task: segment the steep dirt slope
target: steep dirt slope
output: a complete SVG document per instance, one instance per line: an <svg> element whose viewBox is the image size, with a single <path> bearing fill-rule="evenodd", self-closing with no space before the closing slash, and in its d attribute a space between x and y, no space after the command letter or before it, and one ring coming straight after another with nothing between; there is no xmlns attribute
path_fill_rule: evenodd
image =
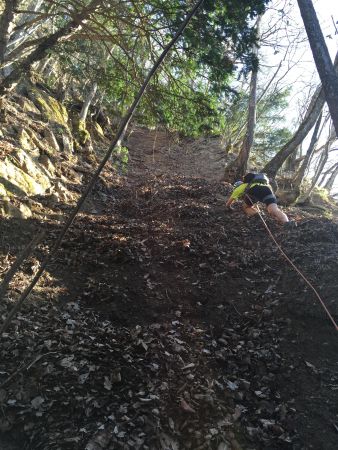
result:
<svg viewBox="0 0 338 450"><path fill-rule="evenodd" d="M226 213L223 206L228 185L197 178L161 174L157 176L131 175L124 180L107 171L92 199L96 213L81 213L35 293L2 339L0 374L1 429L4 448L37 449L218 449L337 449L338 399L337 334L310 292L283 261L258 219L245 220L240 211ZM267 221L285 249L315 283L336 317L338 226L325 218L306 216L298 210L288 212L300 222L299 228L287 231ZM9 243L0 257L3 271L20 248L41 225L49 231L47 238L13 283L6 303L0 305L2 318L54 239L59 227L56 217L65 211L53 210L44 225L33 220L23 221L1 221L2 240Z"/></svg>
<svg viewBox="0 0 338 450"><path fill-rule="evenodd" d="M129 150L130 156L130 165L129 169L134 173L145 173L158 175L170 173L175 173L179 175L201 177L209 180L218 181L224 178L224 169L226 158L225 147L220 137L212 137L195 139L181 138L176 133L169 133L165 130L161 129L149 130L149 129L135 126L127 136L125 144Z"/></svg>

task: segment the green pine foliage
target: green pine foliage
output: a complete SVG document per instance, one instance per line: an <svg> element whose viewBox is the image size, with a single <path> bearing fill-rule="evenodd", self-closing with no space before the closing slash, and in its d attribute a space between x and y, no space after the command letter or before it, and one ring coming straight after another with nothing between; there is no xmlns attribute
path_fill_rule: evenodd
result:
<svg viewBox="0 0 338 450"><path fill-rule="evenodd" d="M256 36L252 28L252 19L264 11L266 0L236 0L216 1L206 0L202 7L153 81L138 110L138 120L147 125L160 124L190 136L197 136L201 134L218 134L224 132L225 122L224 114L227 106L235 98L230 87L233 76L239 66L249 69L252 64L251 49ZM86 39L81 33L78 38L67 40L52 54L58 61L58 74L71 78L72 94L82 98L84 79L89 83L94 80L98 83L100 103L114 116L122 116L128 108L154 60L180 24L193 2L178 0L153 0L149 2L124 2L115 10L97 16L89 28ZM59 82L60 75L50 78L51 85Z"/></svg>

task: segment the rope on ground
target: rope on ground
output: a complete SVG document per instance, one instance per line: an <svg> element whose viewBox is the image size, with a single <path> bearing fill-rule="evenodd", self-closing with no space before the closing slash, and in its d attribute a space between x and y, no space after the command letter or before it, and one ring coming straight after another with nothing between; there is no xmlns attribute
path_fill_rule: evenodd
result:
<svg viewBox="0 0 338 450"><path fill-rule="evenodd" d="M283 256L292 267L299 275L315 294L320 303L325 311L337 332L338 330L338 326L328 309L320 295L316 289L313 285L296 265L287 255L284 251L281 246L277 241L274 236L263 217L260 210L257 204L257 209L259 216L263 223L269 235Z"/></svg>

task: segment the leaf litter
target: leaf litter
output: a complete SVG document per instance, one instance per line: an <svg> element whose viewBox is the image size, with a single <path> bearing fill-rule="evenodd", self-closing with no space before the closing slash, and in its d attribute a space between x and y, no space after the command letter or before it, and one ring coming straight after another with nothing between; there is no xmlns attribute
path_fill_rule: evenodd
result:
<svg viewBox="0 0 338 450"><path fill-rule="evenodd" d="M309 299L305 288L285 266L258 222L248 222L238 211L227 215L218 197L226 193L228 186L199 179L164 176L129 180L98 186L96 194L105 192L111 200L105 204L101 215L82 214L74 225L38 291L14 321L10 331L2 336L0 375L1 432L7 435L19 430L24 449L149 449L236 450L249 448L300 449L312 441L327 422L327 449L334 448L329 432L336 435L337 413L334 409L338 382L337 369L330 359L336 348L326 324L314 300ZM328 300L337 287L336 280L329 276L337 268L336 260L329 256L337 249L338 226L326 220L309 218L304 227L286 234L273 223L269 223L295 260L301 253L304 269L312 276L323 276ZM327 418L319 423L311 409L321 408L324 400ZM12 287L11 296L25 278L25 268ZM316 322L321 341L308 329ZM321 228L320 245L314 238L318 233L318 222ZM1 305L0 311L3 318L8 305ZM305 428L309 421L313 426L313 434ZM314 273L313 254L318 264ZM67 287L59 289L59 280Z"/></svg>

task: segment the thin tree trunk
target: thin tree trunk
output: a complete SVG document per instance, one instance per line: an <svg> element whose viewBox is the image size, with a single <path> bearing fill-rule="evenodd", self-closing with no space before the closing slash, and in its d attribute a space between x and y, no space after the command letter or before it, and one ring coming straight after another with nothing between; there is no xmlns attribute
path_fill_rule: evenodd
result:
<svg viewBox="0 0 338 450"><path fill-rule="evenodd" d="M266 165L263 170L264 172L268 174L270 178L275 178L277 173L280 169L286 160L297 148L302 142L315 124L322 109L325 103L325 99L324 90L320 84L313 95L304 118L293 136L277 153ZM334 65L336 71L338 68L338 52L337 52Z"/></svg>
<svg viewBox="0 0 338 450"><path fill-rule="evenodd" d="M295 151L305 138L316 122L316 121L325 103L324 93L320 85L316 90L311 100L309 107L305 116L294 135L277 153L266 165L263 170L264 172L268 174L270 178L275 178L277 173L280 169L288 157Z"/></svg>
<svg viewBox="0 0 338 450"><path fill-rule="evenodd" d="M312 180L309 188L306 192L302 197L302 201L306 201L309 197L315 186L323 170L328 159L330 147L332 143L335 139L335 131L332 125L330 128L330 132L329 137L325 145L316 170Z"/></svg>
<svg viewBox="0 0 338 450"><path fill-rule="evenodd" d="M334 182L338 175L338 163L336 163L336 165L332 173L329 178L324 187L330 192L332 190Z"/></svg>
<svg viewBox="0 0 338 450"><path fill-rule="evenodd" d="M5 0L5 7L3 12L0 18L0 65L2 65L5 59L5 56L10 36L10 29L14 19L15 15L15 10L17 7L19 0Z"/></svg>
<svg viewBox="0 0 338 450"><path fill-rule="evenodd" d="M85 98L79 117L79 122L81 122L85 124L89 109L90 106L92 102L97 91L97 87L98 87L96 82L94 82Z"/></svg>
<svg viewBox="0 0 338 450"><path fill-rule="evenodd" d="M321 28L319 24L315 10L313 6L312 0L297 0L307 34L318 73L319 74L334 127L336 132L336 136L338 136L338 76L335 70L330 57Z"/></svg>
<svg viewBox="0 0 338 450"><path fill-rule="evenodd" d="M325 181L328 175L332 174L332 172L335 168L337 163L334 163L329 169L322 173L322 177L318 184L319 186L323 186L324 188L325 182Z"/></svg>
<svg viewBox="0 0 338 450"><path fill-rule="evenodd" d="M297 157L300 152L300 146L287 158L283 167L283 172L290 173L295 173L297 169L298 165L298 158Z"/></svg>
<svg viewBox="0 0 338 450"><path fill-rule="evenodd" d="M26 74L32 65L46 56L47 52L51 50L60 40L62 38L68 37L76 31L84 20L91 14L102 1L103 0L92 0L91 3L76 15L74 15L72 20L68 24L61 28L56 32L46 37L43 42L40 43L35 50L28 55L24 60L20 62L14 70L5 78L0 83L0 97L4 95L6 91L10 89L20 78L22 75Z"/></svg>
<svg viewBox="0 0 338 450"><path fill-rule="evenodd" d="M249 102L248 107L247 128L244 140L240 151L235 161L232 162L225 170L225 179L232 181L241 177L245 174L251 149L253 144L256 124L257 89L258 69L258 46L254 44L252 53L256 60L256 66L253 67L251 77L250 83ZM261 16L259 16L256 23L256 27L257 37L259 34L259 27L261 19Z"/></svg>
<svg viewBox="0 0 338 450"><path fill-rule="evenodd" d="M319 135L319 131L322 117L322 112L321 112L316 123L309 146L304 159L298 172L296 176L293 181L293 184L296 189L299 189L301 185L303 180L310 161L312 157L314 150L315 150Z"/></svg>
<svg viewBox="0 0 338 450"><path fill-rule="evenodd" d="M27 37L32 35L31 30L28 35L25 26L28 22L31 26L31 18L37 20L35 14L27 13L29 14L24 14L20 15L20 19L16 25L15 29L10 37L7 47L14 48L20 43ZM44 1L42 0L34 0L27 5L26 10L35 13L40 10L43 5Z"/></svg>

